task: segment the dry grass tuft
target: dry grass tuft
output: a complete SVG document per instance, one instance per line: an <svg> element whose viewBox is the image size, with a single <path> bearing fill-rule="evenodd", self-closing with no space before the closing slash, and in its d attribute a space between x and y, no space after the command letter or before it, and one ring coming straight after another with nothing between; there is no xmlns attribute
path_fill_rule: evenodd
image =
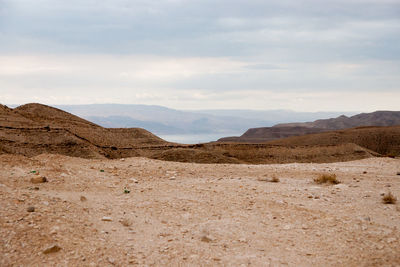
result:
<svg viewBox="0 0 400 267"><path fill-rule="evenodd" d="M337 178L336 174L322 174L315 178L314 177L314 182L318 183L319 184L327 183L332 184L339 184L340 182Z"/></svg>
<svg viewBox="0 0 400 267"><path fill-rule="evenodd" d="M395 204L397 202L397 198L390 192L389 192L382 197L382 202L385 204Z"/></svg>

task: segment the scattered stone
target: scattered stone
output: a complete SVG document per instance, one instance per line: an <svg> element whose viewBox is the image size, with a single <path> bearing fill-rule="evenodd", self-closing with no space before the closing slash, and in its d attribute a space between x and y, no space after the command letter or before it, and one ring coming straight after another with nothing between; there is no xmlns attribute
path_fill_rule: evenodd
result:
<svg viewBox="0 0 400 267"><path fill-rule="evenodd" d="M371 219L368 215L367 217L362 218L366 221L371 221Z"/></svg>
<svg viewBox="0 0 400 267"><path fill-rule="evenodd" d="M27 208L27 211L30 212L34 212L35 211L35 207L31 206Z"/></svg>
<svg viewBox="0 0 400 267"><path fill-rule="evenodd" d="M363 174L367 174L367 171L363 171Z"/></svg>
<svg viewBox="0 0 400 267"><path fill-rule="evenodd" d="M50 232L51 235L55 234L60 230L59 226L56 226L52 227L52 228Z"/></svg>
<svg viewBox="0 0 400 267"><path fill-rule="evenodd" d="M57 252L61 250L61 247L57 245L53 245L47 248L43 251L43 254L48 254Z"/></svg>
<svg viewBox="0 0 400 267"><path fill-rule="evenodd" d="M138 179L132 178L129 180L135 183L138 183L140 181L136 180Z"/></svg>
<svg viewBox="0 0 400 267"><path fill-rule="evenodd" d="M83 201L87 201L87 198L84 196L80 196L80 201L85 202Z"/></svg>
<svg viewBox="0 0 400 267"><path fill-rule="evenodd" d="M349 187L345 184L336 184L338 185L334 185L333 187L340 190L348 188Z"/></svg>
<svg viewBox="0 0 400 267"><path fill-rule="evenodd" d="M107 257L107 261L111 264L114 265L115 263L115 259L111 257Z"/></svg>
<svg viewBox="0 0 400 267"><path fill-rule="evenodd" d="M120 223L124 226L128 227L132 225L132 221L127 218L124 218L120 220Z"/></svg>
<svg viewBox="0 0 400 267"><path fill-rule="evenodd" d="M102 216L102 221L112 221L112 217L110 217L104 216L103 218Z"/></svg>
<svg viewBox="0 0 400 267"><path fill-rule="evenodd" d="M387 243L392 243L397 241L397 239L395 238L388 238L387 241Z"/></svg>
<svg viewBox="0 0 400 267"><path fill-rule="evenodd" d="M48 182L47 178L43 176L39 176L37 177L32 177L30 181L32 182L30 183L36 184Z"/></svg>
<svg viewBox="0 0 400 267"><path fill-rule="evenodd" d="M289 230L292 229L292 226L290 225L286 225L282 228L285 230Z"/></svg>
<svg viewBox="0 0 400 267"><path fill-rule="evenodd" d="M400 175L400 172L397 172L397 175Z"/></svg>
<svg viewBox="0 0 400 267"><path fill-rule="evenodd" d="M213 241L213 240L210 236L204 235L201 237L201 241L204 242L208 243Z"/></svg>

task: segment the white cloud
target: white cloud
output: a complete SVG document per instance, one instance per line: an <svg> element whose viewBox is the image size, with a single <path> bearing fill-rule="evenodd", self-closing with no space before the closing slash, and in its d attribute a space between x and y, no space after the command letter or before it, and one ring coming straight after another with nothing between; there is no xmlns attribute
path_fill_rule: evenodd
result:
<svg viewBox="0 0 400 267"><path fill-rule="evenodd" d="M0 0L0 101L6 103L19 103L35 101L50 103L97 103L106 102L160 104L172 107L197 108L239 107L246 108L268 108L276 106L301 110L319 108L312 103L323 103L318 110L368 110L372 107L382 107L385 100L388 107L393 107L393 100L399 90L400 78L400 2L396 0L335 0L331 1L307 0L258 1L164 0L151 1L143 0L74 0L70 1L52 0ZM354 105L354 109L344 100L340 100L341 94L351 97L371 99Z"/></svg>

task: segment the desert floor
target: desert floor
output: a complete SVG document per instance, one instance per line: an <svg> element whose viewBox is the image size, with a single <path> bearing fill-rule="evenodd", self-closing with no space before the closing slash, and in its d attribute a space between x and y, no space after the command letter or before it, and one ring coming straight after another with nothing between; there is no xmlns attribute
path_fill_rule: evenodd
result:
<svg viewBox="0 0 400 267"><path fill-rule="evenodd" d="M176 163L138 158L130 158L115 160L92 160L45 154L32 158L8 155L0 155L0 266L126 266L130 265L149 266L400 266L400 199L397 204L383 204L381 195L390 191L399 198L400 194L400 159L373 158L351 162L320 164L245 165ZM318 185L312 179L322 173L335 173L342 183L337 185ZM31 179L36 180L44 175L49 182L41 183L32 183ZM266 180L276 176L281 182L273 183Z"/></svg>

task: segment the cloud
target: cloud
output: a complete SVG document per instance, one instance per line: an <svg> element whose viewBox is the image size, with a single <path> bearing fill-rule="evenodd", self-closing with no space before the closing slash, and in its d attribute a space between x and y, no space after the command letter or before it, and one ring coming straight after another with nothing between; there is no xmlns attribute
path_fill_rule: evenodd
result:
<svg viewBox="0 0 400 267"><path fill-rule="evenodd" d="M24 99L41 99L54 102L71 101L85 103L138 101L145 103L166 103L170 105L185 106L177 100L184 100L192 106L221 106L220 97L226 97L226 106L262 107L260 98L268 103L269 96L286 105L300 109L312 108L308 101L314 100L312 94L329 97L340 97L340 93L365 94L370 97L379 93L392 104L390 95L399 91L400 78L400 2L396 0L283 0L279 1L243 0L218 1L204 0L133 0L73 0L69 1L53 0L0 0L0 101L20 102ZM284 100L284 96L293 97L294 101ZM342 106L340 100L336 99L338 108Z"/></svg>

